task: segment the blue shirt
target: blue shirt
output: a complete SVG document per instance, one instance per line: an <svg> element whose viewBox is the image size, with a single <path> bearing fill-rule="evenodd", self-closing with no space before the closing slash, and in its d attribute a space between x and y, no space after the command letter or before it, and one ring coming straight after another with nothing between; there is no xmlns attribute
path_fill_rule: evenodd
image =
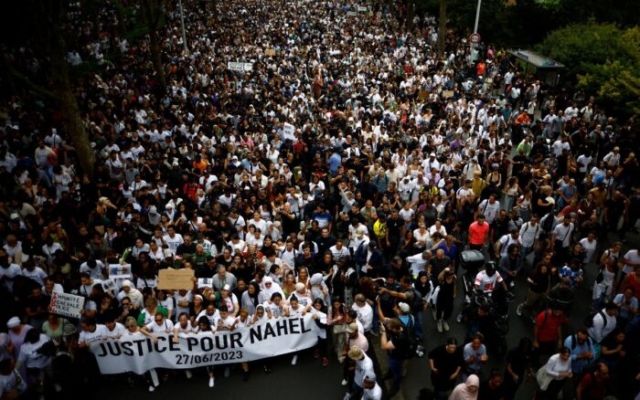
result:
<svg viewBox="0 0 640 400"><path fill-rule="evenodd" d="M333 152L328 161L330 173L334 176L336 175L339 167L342 163L342 159L339 153L337 152Z"/></svg>
<svg viewBox="0 0 640 400"><path fill-rule="evenodd" d="M560 272L560 276L563 278L569 277L570 281L570 285L571 289L575 289L577 282L576 280L583 275L583 271L581 269L573 270L568 266L563 266Z"/></svg>
<svg viewBox="0 0 640 400"><path fill-rule="evenodd" d="M577 335L570 335L564 340L564 345L571 350L571 368L573 373L577 374L582 372L582 371L593 359L578 358L578 356L585 352L589 351L594 352L593 346L593 342L591 338L589 338L582 344L578 343Z"/></svg>

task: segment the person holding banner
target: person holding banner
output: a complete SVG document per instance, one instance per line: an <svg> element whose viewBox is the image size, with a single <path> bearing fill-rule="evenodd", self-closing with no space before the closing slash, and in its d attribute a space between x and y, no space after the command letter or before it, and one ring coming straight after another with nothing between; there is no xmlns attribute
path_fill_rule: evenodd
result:
<svg viewBox="0 0 640 400"><path fill-rule="evenodd" d="M294 318L300 318L307 314L306 313L310 311L312 307L311 304L305 306L299 303L295 293L289 298L288 316ZM295 352L292 358L291 363L292 367L296 365L298 360L298 352Z"/></svg>
<svg viewBox="0 0 640 400"><path fill-rule="evenodd" d="M129 340L141 339L145 337L151 337L152 335L148 333L143 332L138 325L137 320L133 317L127 317L125 324L126 330L123 337ZM148 391L153 393L159 385L159 380L157 372L154 367L145 374L145 378L149 386ZM133 387L134 383L132 373L128 371L128 381L130 386Z"/></svg>
<svg viewBox="0 0 640 400"><path fill-rule="evenodd" d="M204 316L198 319L198 325L196 329L195 328L195 333L204 333L214 335L215 332L208 318ZM215 384L214 367L212 366L206 366L205 368L209 376L208 385L211 388L213 388Z"/></svg>
<svg viewBox="0 0 640 400"><path fill-rule="evenodd" d="M327 368L329 361L328 362L327 345L328 347L327 338L328 327L327 314L325 304L321 298L318 298L313 301L312 309L310 311L316 324L320 329L318 336L318 341L314 350L314 358L318 358L322 357L322 366Z"/></svg>
<svg viewBox="0 0 640 400"><path fill-rule="evenodd" d="M153 334L164 333L170 333L174 330L174 325L171 320L167 319L166 314L162 310L158 309L154 315L153 320L141 328L141 333L146 336L151 338L154 343L157 343L158 337ZM149 390L151 392L155 391L155 388L159 385L150 385ZM168 380L168 373L163 374L163 381Z"/></svg>

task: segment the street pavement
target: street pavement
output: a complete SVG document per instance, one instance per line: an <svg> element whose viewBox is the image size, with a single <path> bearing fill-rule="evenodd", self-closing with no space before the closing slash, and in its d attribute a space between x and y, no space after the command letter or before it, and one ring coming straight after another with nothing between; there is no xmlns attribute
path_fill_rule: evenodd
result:
<svg viewBox="0 0 640 400"><path fill-rule="evenodd" d="M187 380L182 372L176 371L169 380L153 393L148 393L146 383L141 379L137 381L134 388L130 389L122 379L106 380L95 393L93 400L122 400L151 398L161 400L180 400L187 396L191 399L202 399L211 397L231 400L253 398L285 400L289 399L318 400L333 399L342 400L347 389L341 385L342 375L342 367L334 357L330 357L330 365L323 368L319 359L314 359L311 350L302 351L296 366L290 365L291 355L280 356L273 361L271 373L265 373L260 362L252 362L250 379L246 382L242 381L242 372L239 365L232 366L230 378L223 378L223 368L217 368L215 388L209 388L206 374L203 370L195 372L192 380ZM455 336L461 344L466 334L466 325L456 322L455 317L461 306L462 298L460 289L454 313L449 323L451 331L441 333L437 332L431 312L427 311L424 320L426 354L435 347L445 342L448 337ZM395 398L416 399L421 389L431 387L427 356L421 358L414 358L408 362L407 375L403 382L403 392ZM528 317L517 317L516 312L517 304L523 301L526 294L525 273L518 280L514 290L515 298L510 307L511 323L507 339L509 348L514 347L523 336L532 337L533 325ZM576 290L576 300L570 311L570 322L565 336L569 334L582 325L591 303L590 290L597 274L597 265L589 264L586 268L586 277L585 284ZM517 399L531 399L535 388L535 381L522 384L517 395ZM505 366L504 359L491 358L485 370L485 374L494 366L503 370ZM637 246L640 241L637 234L628 234L629 244ZM623 254L630 247L626 245Z"/></svg>
<svg viewBox="0 0 640 400"><path fill-rule="evenodd" d="M223 378L223 367L217 369L214 389L208 387L208 377L204 369L194 371L193 377L188 381L182 371L177 371L152 394L147 391L148 386L142 378L138 379L134 388L129 388L122 379L116 378L112 381L105 380L91 400L138 400L143 399L166 400L188 400L206 399L245 400L250 398L267 400L274 399L282 400L293 399L310 400L343 399L347 389L341 385L342 375L342 367L335 358L330 359L330 366L322 367L320 359L314 359L312 350L301 352L296 366L291 366L291 355L281 356L272 361L271 373L265 373L260 362L251 363L252 372L247 382L242 382L242 372L239 364L232 366L230 378Z"/></svg>

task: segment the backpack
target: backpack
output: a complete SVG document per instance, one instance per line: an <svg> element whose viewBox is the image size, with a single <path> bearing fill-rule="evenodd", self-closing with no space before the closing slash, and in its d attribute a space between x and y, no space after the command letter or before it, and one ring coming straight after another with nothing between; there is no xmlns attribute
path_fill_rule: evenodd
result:
<svg viewBox="0 0 640 400"><path fill-rule="evenodd" d="M549 212L544 218L544 222L541 222L541 228L545 233L549 234L553 228L553 224L555 221L555 217L553 212Z"/></svg>
<svg viewBox="0 0 640 400"><path fill-rule="evenodd" d="M602 316L604 323L602 328L606 327L607 323L607 319L602 310L598 310L600 311L593 311L588 314L584 321L584 325L588 328L589 328L593 327L593 321L596 315L600 314Z"/></svg>
<svg viewBox="0 0 640 400"><path fill-rule="evenodd" d="M415 321L413 316L409 315L408 321L406 325L400 320L404 329L402 334L398 336L404 336L404 338L400 338L401 345L399 345L399 356L403 359L409 359L413 358L416 354L419 344L415 334ZM402 343L406 340L407 343Z"/></svg>
<svg viewBox="0 0 640 400"><path fill-rule="evenodd" d="M572 335L571 338L571 347L570 345L571 350L574 350L578 344L577 335ZM591 346L593 345L592 340L590 337L587 337L587 343Z"/></svg>
<svg viewBox="0 0 640 400"><path fill-rule="evenodd" d="M421 293L414 288L412 288L413 294L413 300L411 304L411 308L412 312L421 312L424 308L424 301Z"/></svg>

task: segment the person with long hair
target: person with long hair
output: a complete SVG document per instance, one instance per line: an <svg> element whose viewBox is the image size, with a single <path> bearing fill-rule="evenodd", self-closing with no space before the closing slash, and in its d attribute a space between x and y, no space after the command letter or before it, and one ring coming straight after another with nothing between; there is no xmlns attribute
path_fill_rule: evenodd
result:
<svg viewBox="0 0 640 400"><path fill-rule="evenodd" d="M551 283L550 269L551 255L547 255L543 261L538 264L527 280L529 286L525 301L518 305L516 312L518 316L522 316L524 310L530 311L530 315L535 316L538 314L536 309L540 304L544 298L543 296L549 292Z"/></svg>
<svg viewBox="0 0 640 400"><path fill-rule="evenodd" d="M314 350L314 358L321 358L323 367L327 367L329 362L327 349L328 345L328 319L327 310L324 301L320 298L316 298L313 302L311 312L314 321L319 328L318 335L318 340Z"/></svg>
<svg viewBox="0 0 640 400"><path fill-rule="evenodd" d="M346 315L348 311L347 307L342 303L338 297L334 297L328 312L328 325L332 327L332 340L338 359L341 364L344 362L345 358L343 351L345 345L347 324L346 321Z"/></svg>
<svg viewBox="0 0 640 400"><path fill-rule="evenodd" d="M202 333L211 335L215 335L215 328L211 325L210 320L205 316L201 316L197 321L197 326L194 333ZM208 387L213 388L215 384L214 367L212 366L206 366L205 368L209 377L208 382Z"/></svg>

